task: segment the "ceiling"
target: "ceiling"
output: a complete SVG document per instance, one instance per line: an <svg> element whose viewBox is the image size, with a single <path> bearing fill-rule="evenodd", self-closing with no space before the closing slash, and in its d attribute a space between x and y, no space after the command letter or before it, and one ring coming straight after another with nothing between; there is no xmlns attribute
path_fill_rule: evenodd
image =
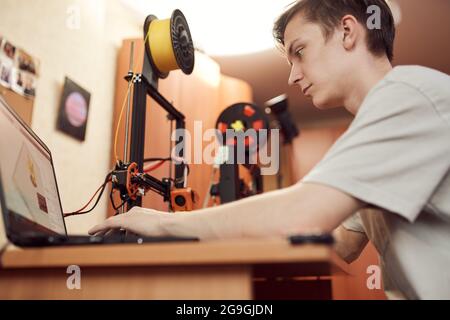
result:
<svg viewBox="0 0 450 320"><path fill-rule="evenodd" d="M398 25L394 53L394 65L402 65L415 64L432 67L450 75L450 20L448 16L450 12L450 0L396 0L401 9L402 17L400 24ZM242 79L249 83L253 88L254 102L259 105L263 106L264 102L285 92L288 96L290 111L295 119L300 125L319 121L340 119L345 121L351 118L347 111L342 108L324 111L320 111L314 107L309 99L305 98L299 90L288 86L287 81L289 70L289 66L286 61L276 49L243 56L213 57L220 65L223 74Z"/></svg>

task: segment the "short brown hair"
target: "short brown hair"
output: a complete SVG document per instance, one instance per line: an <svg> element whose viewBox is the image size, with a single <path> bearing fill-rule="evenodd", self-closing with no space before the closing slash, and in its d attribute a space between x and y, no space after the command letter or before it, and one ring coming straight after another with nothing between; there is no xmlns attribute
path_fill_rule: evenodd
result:
<svg viewBox="0 0 450 320"><path fill-rule="evenodd" d="M326 41L333 34L342 17L348 14L353 15L359 23L366 27L367 35L366 39L368 48L374 55L379 56L386 54L389 60L393 61L393 52L395 33L395 26L393 16L391 11L385 0L299 0L289 7L276 21L273 28L273 36L278 43L284 46L284 34L287 25L294 16L300 13L309 21L320 24ZM366 26L368 17L367 8L372 5L379 6L381 13L381 21L382 25L380 29L368 29Z"/></svg>

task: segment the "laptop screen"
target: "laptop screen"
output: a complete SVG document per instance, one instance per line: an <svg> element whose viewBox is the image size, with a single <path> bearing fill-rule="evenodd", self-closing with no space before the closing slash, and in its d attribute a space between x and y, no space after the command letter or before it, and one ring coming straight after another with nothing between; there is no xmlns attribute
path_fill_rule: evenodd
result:
<svg viewBox="0 0 450 320"><path fill-rule="evenodd" d="M0 168L3 191L4 208L8 211L7 222L7 228L12 229L14 233L20 232L27 233L31 232L36 233L53 234L53 233L65 235L66 231L50 152L46 147L24 123L18 120L17 116L0 97Z"/></svg>

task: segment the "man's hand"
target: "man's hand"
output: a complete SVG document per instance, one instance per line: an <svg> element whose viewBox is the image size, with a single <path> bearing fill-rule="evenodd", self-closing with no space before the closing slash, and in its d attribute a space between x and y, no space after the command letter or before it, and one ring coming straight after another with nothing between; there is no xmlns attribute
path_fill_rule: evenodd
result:
<svg viewBox="0 0 450 320"><path fill-rule="evenodd" d="M331 232L348 217L362 207L364 203L337 189L320 184L310 183L298 183L290 187L250 197L240 200L201 210L195 210L186 214L169 214L158 211L136 207L126 214L122 214L109 219L90 230L89 234L104 235L108 232L122 228L130 232L145 236L180 236L195 237L202 240L236 238L283 236L283 237L294 234L325 233Z"/></svg>
<svg viewBox="0 0 450 320"><path fill-rule="evenodd" d="M138 207L134 207L126 213L114 216L95 226L88 231L90 235L103 236L119 229L124 229L130 232L143 236L163 236L167 235L161 227L161 220L167 217L168 213L163 213L155 210Z"/></svg>

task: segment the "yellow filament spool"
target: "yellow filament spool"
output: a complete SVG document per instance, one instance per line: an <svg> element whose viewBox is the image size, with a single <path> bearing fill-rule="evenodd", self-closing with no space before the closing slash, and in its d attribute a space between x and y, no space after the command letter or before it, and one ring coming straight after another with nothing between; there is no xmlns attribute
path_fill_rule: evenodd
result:
<svg viewBox="0 0 450 320"><path fill-rule="evenodd" d="M184 74L191 74L194 68L195 58L194 46L187 22L184 16L180 10L175 9L170 19L158 20L155 16L151 15L147 16L144 24L145 50L150 64L155 73L158 78L166 78L171 70L181 69Z"/></svg>
<svg viewBox="0 0 450 320"><path fill-rule="evenodd" d="M171 33L171 19L166 19L164 20L156 20L152 21L149 27L148 34L148 45L155 65L161 72L166 73L179 68L176 60L175 55L172 44Z"/></svg>

